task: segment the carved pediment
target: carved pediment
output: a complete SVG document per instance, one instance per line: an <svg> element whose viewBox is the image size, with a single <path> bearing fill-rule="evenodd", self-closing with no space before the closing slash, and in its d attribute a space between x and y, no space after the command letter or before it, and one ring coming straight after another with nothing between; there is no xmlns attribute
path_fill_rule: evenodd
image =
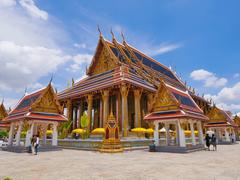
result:
<svg viewBox="0 0 240 180"><path fill-rule="evenodd" d="M170 110L174 110L179 109L179 104L177 100L175 99L171 93L164 84L165 83L161 82L156 93L154 97L153 104L153 110L154 112Z"/></svg>
<svg viewBox="0 0 240 180"><path fill-rule="evenodd" d="M1 120L6 117L8 116L6 115L8 115L6 110L3 104L1 104L0 107L0 120Z"/></svg>
<svg viewBox="0 0 240 180"><path fill-rule="evenodd" d="M61 107L56 98L56 97L55 93L50 85L46 88L46 89L42 96L31 106L32 111L37 112L55 113L61 113Z"/></svg>
<svg viewBox="0 0 240 180"><path fill-rule="evenodd" d="M234 121L240 128L240 117L236 115L234 119Z"/></svg>
<svg viewBox="0 0 240 180"><path fill-rule="evenodd" d="M106 47L103 47L99 55L99 56L94 57L96 58L94 63L94 67L91 73L91 75L94 75L102 73L107 71L110 70L115 69L113 68L117 67L116 63L115 62L112 58Z"/></svg>
<svg viewBox="0 0 240 180"><path fill-rule="evenodd" d="M216 107L213 107L207 116L209 117L209 122L213 123L218 122L225 122L227 121L225 116L221 111L221 110Z"/></svg>

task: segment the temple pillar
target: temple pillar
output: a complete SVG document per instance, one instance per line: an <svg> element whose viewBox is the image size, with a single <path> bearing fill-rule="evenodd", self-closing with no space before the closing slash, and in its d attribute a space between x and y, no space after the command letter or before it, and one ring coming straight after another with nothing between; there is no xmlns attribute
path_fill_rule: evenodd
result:
<svg viewBox="0 0 240 180"><path fill-rule="evenodd" d="M43 145L46 145L47 135L47 129L48 125L46 124L45 123L42 127L43 135L42 139Z"/></svg>
<svg viewBox="0 0 240 180"><path fill-rule="evenodd" d="M159 146L159 122L155 121L154 124L155 125L154 132L154 142L155 146Z"/></svg>
<svg viewBox="0 0 240 180"><path fill-rule="evenodd" d="M58 123L53 123L53 128L52 141L52 146L57 146L58 142L58 134L57 127Z"/></svg>
<svg viewBox="0 0 240 180"><path fill-rule="evenodd" d="M69 100L67 100L67 116L68 120L71 120L72 122L72 112L73 114L72 106L72 102L69 98Z"/></svg>
<svg viewBox="0 0 240 180"><path fill-rule="evenodd" d="M31 139L33 136L34 127L34 123L35 122L31 123L29 129L27 131L25 143L25 147L27 147L31 145Z"/></svg>
<svg viewBox="0 0 240 180"><path fill-rule="evenodd" d="M13 144L14 130L15 126L14 123L11 123L10 126L9 136L8 141L8 146L12 146Z"/></svg>
<svg viewBox="0 0 240 180"><path fill-rule="evenodd" d="M16 137L16 145L19 146L20 146L21 133L23 125L23 121L20 121L19 123L17 132Z"/></svg>
<svg viewBox="0 0 240 180"><path fill-rule="evenodd" d="M185 135L183 127L183 124L179 121L177 121L177 127L178 131L176 132L178 132L179 146L182 147L186 147L186 142Z"/></svg>
<svg viewBox="0 0 240 180"><path fill-rule="evenodd" d="M99 115L100 117L99 127L102 128L103 126L103 105L101 97L100 99L100 105L99 110L100 108L99 112L100 111L99 113L101 114Z"/></svg>
<svg viewBox="0 0 240 180"><path fill-rule="evenodd" d="M227 142L228 142L232 141L230 140L229 133L226 128L224 129L225 133L225 138Z"/></svg>
<svg viewBox="0 0 240 180"><path fill-rule="evenodd" d="M102 125L104 128L107 121L109 113L109 90L104 90L102 93L103 107L103 123Z"/></svg>
<svg viewBox="0 0 240 180"><path fill-rule="evenodd" d="M134 125L135 129L137 127L141 127L141 110L140 106L141 92L142 94L141 90L137 89L135 89L134 92L134 98L135 114L135 121Z"/></svg>
<svg viewBox="0 0 240 180"><path fill-rule="evenodd" d="M168 146L170 143L170 133L169 132L170 124L166 123L163 125L165 125L166 133L166 145Z"/></svg>
<svg viewBox="0 0 240 180"><path fill-rule="evenodd" d="M128 136L128 127L129 129L128 125L129 127L128 118L128 92L129 90L127 86L126 85L122 85L120 88L120 90L122 98L122 128L123 136L126 137Z"/></svg>
<svg viewBox="0 0 240 180"><path fill-rule="evenodd" d="M152 93L148 93L147 96L147 108L148 114L152 109L153 101L154 95Z"/></svg>
<svg viewBox="0 0 240 180"><path fill-rule="evenodd" d="M202 125L201 121L198 121L197 124L198 134L199 144L203 144L202 145L204 144L204 139L203 134Z"/></svg>
<svg viewBox="0 0 240 180"><path fill-rule="evenodd" d="M88 129L90 132L92 125L92 113L93 99L93 94L88 94L87 99L88 108L87 112L88 120L89 120Z"/></svg>
<svg viewBox="0 0 240 180"><path fill-rule="evenodd" d="M194 122L192 121L190 121L191 137L192 139L192 145L194 145L195 147L196 143L196 142L194 130Z"/></svg>

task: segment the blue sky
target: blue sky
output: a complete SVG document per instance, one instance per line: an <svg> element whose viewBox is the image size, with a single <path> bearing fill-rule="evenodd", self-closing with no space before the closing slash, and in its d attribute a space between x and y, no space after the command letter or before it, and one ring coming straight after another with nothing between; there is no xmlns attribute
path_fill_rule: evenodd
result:
<svg viewBox="0 0 240 180"><path fill-rule="evenodd" d="M53 73L54 79L54 85L59 90L65 89L70 78L79 79L84 75L86 67L89 63L97 45L98 36L97 25L99 25L105 38L111 39L110 30L112 28L118 40L121 41L120 32L124 32L128 43L141 50L167 66L171 66L184 81L196 88L197 92L206 94L206 98L213 98L218 105L235 113L240 112L240 47L239 43L240 35L240 14L239 10L240 2L236 0L229 1L219 0L167 0L159 1L155 0L141 1L134 0L112 1L46 0L1 0L0 5L0 58L1 65L0 70L0 97L4 97L7 105L12 105L23 95L25 87L28 87L28 91L32 91L47 84Z"/></svg>

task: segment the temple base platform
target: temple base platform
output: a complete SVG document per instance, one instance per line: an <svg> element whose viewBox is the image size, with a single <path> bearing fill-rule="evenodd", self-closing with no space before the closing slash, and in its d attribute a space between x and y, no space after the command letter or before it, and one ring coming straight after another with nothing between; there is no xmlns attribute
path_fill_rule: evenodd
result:
<svg viewBox="0 0 240 180"><path fill-rule="evenodd" d="M17 146L6 146L8 147L3 147L2 150L5 151L17 153L31 153L31 147ZM54 151L58 151L62 150L62 148L57 146L51 146L45 145L47 146L40 146L38 150L38 152L43 152Z"/></svg>
<svg viewBox="0 0 240 180"><path fill-rule="evenodd" d="M154 146L150 145L149 147L149 151L152 152L160 152L175 153L188 153L198 151L204 150L205 149L204 145L187 146L186 147L174 146Z"/></svg>

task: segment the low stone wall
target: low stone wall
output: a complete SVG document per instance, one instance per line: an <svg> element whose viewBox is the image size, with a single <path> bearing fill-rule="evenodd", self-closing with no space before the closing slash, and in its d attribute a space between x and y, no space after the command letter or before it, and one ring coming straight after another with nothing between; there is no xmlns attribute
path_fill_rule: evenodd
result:
<svg viewBox="0 0 240 180"><path fill-rule="evenodd" d="M73 139L59 139L58 142L58 146L62 148L80 149L85 150L98 150L101 148L102 144L102 140L98 139L75 140ZM121 142L124 149L129 149L148 148L149 145L154 143L152 139L122 139ZM51 140L47 140L47 144L51 145Z"/></svg>

